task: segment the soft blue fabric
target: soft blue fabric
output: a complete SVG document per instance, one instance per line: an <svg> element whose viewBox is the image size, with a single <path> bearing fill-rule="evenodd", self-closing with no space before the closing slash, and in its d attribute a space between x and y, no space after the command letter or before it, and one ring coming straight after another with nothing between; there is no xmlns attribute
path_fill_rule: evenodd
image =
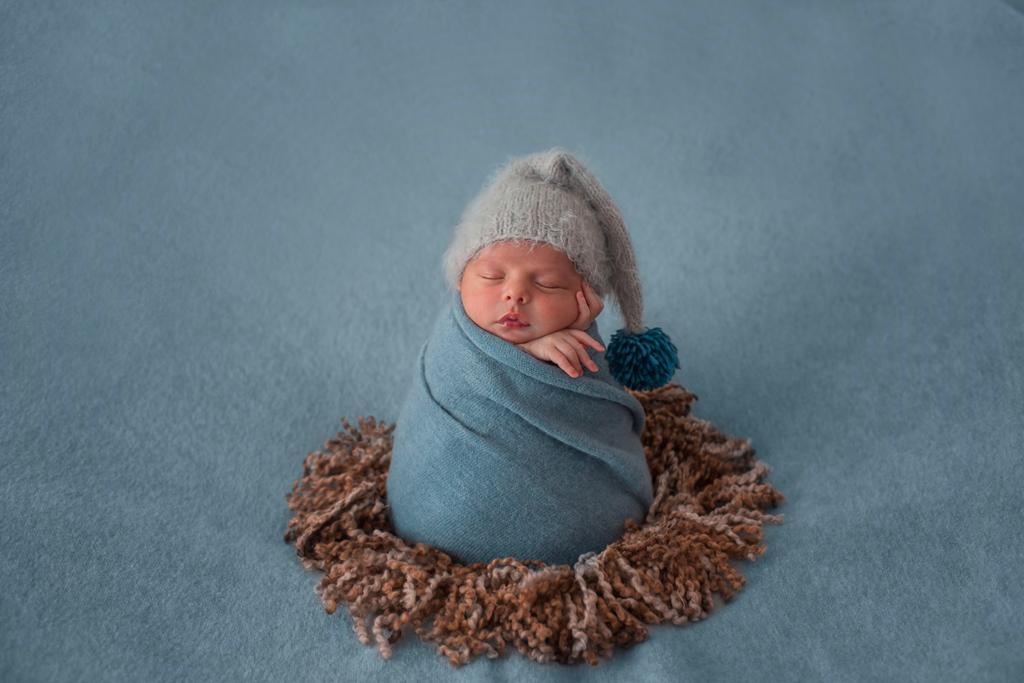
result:
<svg viewBox="0 0 1024 683"><path fill-rule="evenodd" d="M387 500L396 533L405 540L433 545L466 564L510 557L553 564L574 564L583 553L601 551L621 535L627 519L641 524L653 500L652 484L640 439L645 419L642 407L612 379L603 353L587 349L600 371L574 378L477 326L465 313L460 296L456 293L422 351L412 390L399 416L387 486ZM595 322L586 332L604 346Z"/></svg>
<svg viewBox="0 0 1024 683"><path fill-rule="evenodd" d="M1024 679L1024 228L1024 15L995 0L561 0L416 2L35 0L0 4L0 681L514 681L518 682L805 681L1015 682ZM702 623L653 629L650 639L595 668L536 665L515 653L455 670L415 637L400 640L390 661L358 642L343 611L328 617L283 533L289 516L283 500L305 457L339 429L338 416L396 419L447 291L439 269L453 226L488 174L514 156L558 145L579 152L615 199L629 225L645 290L645 321L669 333L682 360L675 379L700 397L694 414L754 443L786 500L784 525L768 528L766 555L742 567L747 587ZM610 306L599 319L603 331L620 329Z"/></svg>

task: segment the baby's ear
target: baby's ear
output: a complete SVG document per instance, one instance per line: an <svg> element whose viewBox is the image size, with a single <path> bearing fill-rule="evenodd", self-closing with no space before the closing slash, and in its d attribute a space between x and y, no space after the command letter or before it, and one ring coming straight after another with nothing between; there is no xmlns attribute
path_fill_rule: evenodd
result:
<svg viewBox="0 0 1024 683"><path fill-rule="evenodd" d="M457 291L461 292L461 281L459 281L456 286Z"/></svg>

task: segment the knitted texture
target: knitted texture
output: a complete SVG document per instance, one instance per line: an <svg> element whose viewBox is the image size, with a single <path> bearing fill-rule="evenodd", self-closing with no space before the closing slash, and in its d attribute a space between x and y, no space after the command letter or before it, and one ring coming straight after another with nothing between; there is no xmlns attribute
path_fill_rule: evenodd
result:
<svg viewBox="0 0 1024 683"><path fill-rule="evenodd" d="M488 246L503 241L547 243L566 254L599 296L612 295L628 332L640 332L644 330L642 294L633 247L620 210L598 181L579 160L563 150L553 149L547 152L514 159L500 171L467 208L455 232L444 261L445 277L452 287L460 280L466 263Z"/></svg>
<svg viewBox="0 0 1024 683"><path fill-rule="evenodd" d="M575 562L581 554L602 549L621 535L629 518L640 522L652 501L653 491L640 440L645 416L639 404L612 379L602 353L589 351L599 370L576 378L476 326L466 314L459 296L453 298L422 350L414 384L399 415L388 492L392 524L399 535L409 541L432 544L461 562L487 561L496 557L529 558L555 564ZM600 342L596 323L587 332Z"/></svg>
<svg viewBox="0 0 1024 683"><path fill-rule="evenodd" d="M659 328L653 328L638 334L627 334L622 330L614 334L606 352L606 356L612 376L620 383L631 390L651 390L662 386L671 381L675 369L680 367L676 348L667 335Z"/></svg>
<svg viewBox="0 0 1024 683"><path fill-rule="evenodd" d="M713 607L713 593L729 600L746 582L730 560L753 560L764 552L762 524L783 520L764 511L785 501L782 494L764 480L770 469L756 460L749 442L724 436L707 422L691 417L689 409L694 396L675 384L650 392L633 394L648 416L641 440L656 492L645 524L629 526L624 535L597 554L586 555L572 566L500 558L466 567L439 550L423 544L409 544L393 534L386 513L386 490L394 426L361 417L356 428L343 419L345 430L305 459L302 478L295 482L287 503L294 514L284 538L294 544L305 569L325 572L316 589L329 613L346 605L361 643L375 644L386 659L405 630L411 629L457 666L482 653L495 658L509 645L539 662L597 662L619 647L646 639L649 625L668 621L677 624L703 619Z"/></svg>

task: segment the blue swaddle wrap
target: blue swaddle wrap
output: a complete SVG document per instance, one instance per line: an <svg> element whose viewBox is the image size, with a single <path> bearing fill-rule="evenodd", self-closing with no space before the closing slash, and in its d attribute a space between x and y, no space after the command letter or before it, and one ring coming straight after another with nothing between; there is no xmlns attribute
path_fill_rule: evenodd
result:
<svg viewBox="0 0 1024 683"><path fill-rule="evenodd" d="M387 486L388 505L396 534L408 541L425 543L443 550L465 564L507 557L540 560L548 564L573 564L583 552L599 552L621 535L627 518L641 524L654 497L640 437L645 422L642 407L611 378L603 354L589 350L600 371L572 379L556 366L539 361L517 347L481 329L468 318L457 294L420 354L417 378L398 420ZM586 332L602 344L595 322Z"/></svg>

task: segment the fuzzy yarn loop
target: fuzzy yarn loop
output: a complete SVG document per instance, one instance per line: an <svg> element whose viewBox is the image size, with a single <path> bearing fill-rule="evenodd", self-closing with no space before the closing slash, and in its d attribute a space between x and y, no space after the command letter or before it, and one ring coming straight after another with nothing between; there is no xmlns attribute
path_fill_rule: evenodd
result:
<svg viewBox="0 0 1024 683"><path fill-rule="evenodd" d="M680 368L677 349L668 336L659 328L652 328L640 333L631 334L621 329L613 335L607 349L606 356L611 374L621 384L632 391L649 391L663 386L670 382L676 369Z"/></svg>

